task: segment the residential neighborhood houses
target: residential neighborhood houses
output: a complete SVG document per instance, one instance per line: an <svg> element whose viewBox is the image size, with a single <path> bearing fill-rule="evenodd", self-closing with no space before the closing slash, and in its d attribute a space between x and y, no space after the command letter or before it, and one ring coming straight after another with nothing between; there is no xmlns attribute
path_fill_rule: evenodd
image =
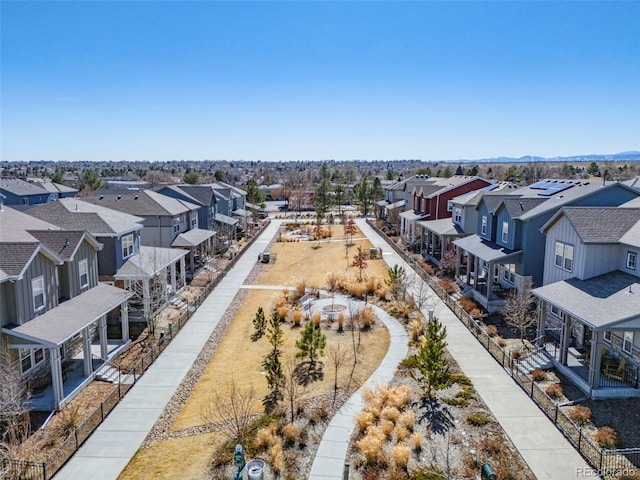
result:
<svg viewBox="0 0 640 480"><path fill-rule="evenodd" d="M460 296L472 299L489 314L502 312L513 295L531 295L537 302L537 325L532 356L543 357L588 397L595 399L640 397L640 236L640 176L625 182L549 177L525 185L473 175L432 176L422 173L394 179L379 179L385 193L365 202L373 202L377 219L395 232L406 251L438 267L452 264ZM44 410L62 408L95 378L100 366L113 360L144 328L145 322L170 302L211 258L227 251L253 228L262 206L247 201L247 191L226 182L161 184L151 189L99 189L79 197L79 190L50 182L3 178L0 182L0 286L2 341L6 341L32 395L31 407ZM286 181L270 184L270 191L292 195L303 191L312 203L314 189L302 184L287 189ZM353 193L349 201L357 207L363 190L356 181L346 189ZM276 204L269 213L281 215Z"/></svg>

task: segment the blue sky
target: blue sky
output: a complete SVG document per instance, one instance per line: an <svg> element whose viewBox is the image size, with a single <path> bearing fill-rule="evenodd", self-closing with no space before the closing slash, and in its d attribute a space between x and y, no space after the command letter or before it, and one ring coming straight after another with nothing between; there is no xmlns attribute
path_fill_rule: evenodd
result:
<svg viewBox="0 0 640 480"><path fill-rule="evenodd" d="M430 160L532 155L553 156L640 150L640 2L434 2L304 1L285 2L147 1L58 2L1 1L1 160L125 160L222 159L234 160L417 159Z"/></svg>

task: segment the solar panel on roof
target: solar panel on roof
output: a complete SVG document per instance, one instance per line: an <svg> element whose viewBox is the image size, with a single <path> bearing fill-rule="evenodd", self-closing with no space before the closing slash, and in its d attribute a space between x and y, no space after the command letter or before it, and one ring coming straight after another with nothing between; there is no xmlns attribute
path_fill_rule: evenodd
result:
<svg viewBox="0 0 640 480"><path fill-rule="evenodd" d="M496 189L500 185L496 184L491 184L493 185L489 185L481 189L483 191L491 191Z"/></svg>

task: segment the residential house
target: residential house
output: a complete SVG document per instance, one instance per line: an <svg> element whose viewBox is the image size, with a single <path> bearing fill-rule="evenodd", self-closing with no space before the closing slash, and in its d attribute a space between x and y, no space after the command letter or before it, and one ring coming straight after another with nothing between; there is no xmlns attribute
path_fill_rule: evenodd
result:
<svg viewBox="0 0 640 480"><path fill-rule="evenodd" d="M30 407L37 409L59 409L81 391L95 376L97 367L115 357L122 346L128 342L128 316L127 302L132 293L98 281L98 269L97 252L103 247L90 233L82 230L62 230L56 226L0 204L0 323L2 340L14 351L23 380L28 383L33 396ZM122 327L122 336L116 342L107 340L107 315L117 315Z"/></svg>
<svg viewBox="0 0 640 480"><path fill-rule="evenodd" d="M540 345L550 354L557 369L591 398L620 397L640 397L640 263L640 201L634 208L631 202L618 207L566 207L557 212L541 229L546 236L543 285L531 291L538 300L538 334Z"/></svg>
<svg viewBox="0 0 640 480"><path fill-rule="evenodd" d="M377 201L375 205L375 210L376 218L384 221L389 227L393 227L399 230L400 222L399 214L404 211L404 207L406 203L405 194L405 190L406 182L400 178L396 182L392 182L384 186L384 200ZM418 178L428 178L428 176L417 175Z"/></svg>
<svg viewBox="0 0 640 480"><path fill-rule="evenodd" d="M5 205L19 206L21 208L26 208L31 205L41 204L56 200L59 196L59 193L51 192L39 185L16 178L2 178L0 181L0 191L5 197L4 201Z"/></svg>
<svg viewBox="0 0 640 480"><path fill-rule="evenodd" d="M52 194L54 194L57 199L61 198L65 198L76 197L78 193L77 189L61 184L53 182L47 178L37 178L33 179L29 178L27 182L37 185L41 187Z"/></svg>
<svg viewBox="0 0 640 480"><path fill-rule="evenodd" d="M144 327L145 322L167 303L170 298L186 286L186 277L185 256L189 253L182 249L147 246L141 245L144 218L132 215L78 199L68 198L33 207L25 212L32 216L47 221L65 230L81 229L89 231L104 247L98 252L98 271L100 281L109 282L132 292L133 296L129 299L129 318L133 337ZM119 324L110 319L109 328L118 331ZM151 295L157 291L158 295Z"/></svg>
<svg viewBox="0 0 640 480"><path fill-rule="evenodd" d="M483 195L477 207L478 213L477 233L454 241L456 248L456 278L463 285L466 295L471 296L490 312L498 311L505 303L509 291L531 281L533 287L542 285L545 248L545 240L540 228L563 206L617 206L638 196L639 192L621 183L603 185L598 182L566 180L544 180L505 194Z"/></svg>

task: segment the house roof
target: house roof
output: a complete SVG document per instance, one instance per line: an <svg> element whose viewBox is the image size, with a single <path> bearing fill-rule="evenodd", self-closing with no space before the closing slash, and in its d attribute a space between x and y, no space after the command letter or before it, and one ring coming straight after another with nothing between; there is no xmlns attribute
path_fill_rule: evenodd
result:
<svg viewBox="0 0 640 480"><path fill-rule="evenodd" d="M199 205L204 205L204 203L199 200L179 186L175 185L167 185L169 186L164 186L154 191L159 193L164 194L163 192L167 190L171 190L184 197L186 197L186 201ZM208 203L205 204L208 205Z"/></svg>
<svg viewBox="0 0 640 480"><path fill-rule="evenodd" d="M91 203L138 216L173 216L197 210L201 206L182 200L173 198L150 190L146 190L135 192L130 192L115 194L110 194L107 189L104 194L85 197L84 200Z"/></svg>
<svg viewBox="0 0 640 480"><path fill-rule="evenodd" d="M509 259L513 263L518 263L522 254L522 250L511 250L484 239L477 235L472 235L454 241L453 243L457 246L487 262L492 262Z"/></svg>
<svg viewBox="0 0 640 480"><path fill-rule="evenodd" d="M429 214L420 214L422 213L417 214L412 210L408 210L400 213L399 215L403 218L410 222L418 220L421 220L429 216Z"/></svg>
<svg viewBox="0 0 640 480"><path fill-rule="evenodd" d="M556 306L572 315L595 330L607 330L618 329L623 330L640 329L640 278L620 271L615 271L585 280L574 278L545 285L531 290L534 295Z"/></svg>
<svg viewBox="0 0 640 480"><path fill-rule="evenodd" d="M0 181L0 188L17 196L39 195L48 194L49 192L39 185L15 178L2 178Z"/></svg>
<svg viewBox="0 0 640 480"><path fill-rule="evenodd" d="M170 248L141 246L139 253L130 257L120 269L116 272L115 279L121 279L132 278L136 279L143 278L148 278L156 274L165 268L176 262L182 257L188 254L188 250Z"/></svg>
<svg viewBox="0 0 640 480"><path fill-rule="evenodd" d="M196 185L183 184L175 186L181 190L194 198L203 205L210 205L212 200L215 202L216 198L214 194L213 189L211 185Z"/></svg>
<svg viewBox="0 0 640 480"><path fill-rule="evenodd" d="M87 240L97 250L102 250L102 245L92 235L85 231L74 231L64 230L50 231L31 231L30 233L65 261L72 260L76 252L82 241Z"/></svg>
<svg viewBox="0 0 640 480"><path fill-rule="evenodd" d="M224 223L230 225L235 225L238 223L238 219L230 217L226 215L220 213L216 213L215 217L215 221L222 223Z"/></svg>
<svg viewBox="0 0 640 480"><path fill-rule="evenodd" d="M450 200L451 202L462 206L467 205L477 206L480 201L484 196L504 194L509 191L514 191L518 188L513 182L497 182L499 183L494 183L488 186L459 195Z"/></svg>
<svg viewBox="0 0 640 480"><path fill-rule="evenodd" d="M5 279L14 276L19 276L22 272L25 266L31 259L39 248L39 244L35 242L16 242L12 243L0 243L0 279Z"/></svg>
<svg viewBox="0 0 640 480"><path fill-rule="evenodd" d="M544 233L563 216L567 219L584 243L618 243L625 235L628 241L640 241L640 208L608 207L564 207L545 224L540 231Z"/></svg>
<svg viewBox="0 0 640 480"><path fill-rule="evenodd" d="M507 197L502 200L502 204L508 211L512 218L519 218L542 203L546 201L546 199L540 198L527 198L523 197L511 198Z"/></svg>
<svg viewBox="0 0 640 480"><path fill-rule="evenodd" d="M35 181L29 182L37 185L41 187L45 190L51 193L77 193L78 189L70 187L44 179L34 180Z"/></svg>
<svg viewBox="0 0 640 480"><path fill-rule="evenodd" d="M133 295L131 292L100 282L97 286L67 301L27 322L22 325L11 328L3 328L2 331L12 336L42 345L53 347L61 345L95 321L124 302ZM17 343L13 339L11 343Z"/></svg>
<svg viewBox="0 0 640 480"><path fill-rule="evenodd" d="M435 233L441 236L457 236L465 234L462 229L459 225L453 223L451 218L443 218L443 219L420 221L416 223L425 229Z"/></svg>
<svg viewBox="0 0 640 480"><path fill-rule="evenodd" d="M205 241L214 236L215 236L216 232L211 230L199 229L193 229L186 232L179 234L173 242L171 246L174 247L186 247L190 248L195 247L201 244Z"/></svg>
<svg viewBox="0 0 640 480"><path fill-rule="evenodd" d="M0 242L4 243L17 242L38 242L32 235L28 233L28 230L59 230L60 228L55 225L31 216L10 207L5 206L0 211Z"/></svg>
<svg viewBox="0 0 640 480"><path fill-rule="evenodd" d="M145 219L130 214L74 198L64 198L34 207L25 212L32 216L41 219L46 219L64 229L73 230L86 230L97 236L109 236L115 234L120 234L144 228L141 223Z"/></svg>

